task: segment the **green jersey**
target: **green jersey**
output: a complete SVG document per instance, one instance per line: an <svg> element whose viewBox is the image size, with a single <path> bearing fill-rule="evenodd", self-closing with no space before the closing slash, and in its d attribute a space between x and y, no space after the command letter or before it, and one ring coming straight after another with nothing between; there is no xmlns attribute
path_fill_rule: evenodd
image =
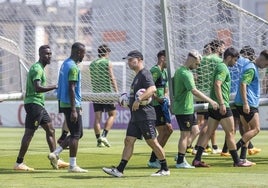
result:
<svg viewBox="0 0 268 188"><path fill-rule="evenodd" d="M91 83L93 92L96 93L106 92L107 93L114 92L111 81L109 70L109 59L105 58L100 58L95 60L89 65Z"/></svg>
<svg viewBox="0 0 268 188"><path fill-rule="evenodd" d="M36 92L34 86L34 81L36 80L40 80L42 86L45 86L46 84L46 78L43 65L40 62L36 62L36 63L32 65L28 73L27 77L26 88L26 92L24 102L26 104L30 103L34 103L39 105L44 106L45 96L45 94L40 92Z"/></svg>
<svg viewBox="0 0 268 188"><path fill-rule="evenodd" d="M157 64L150 69L150 71L153 77L153 80L157 89L156 93L157 97L162 98L166 97L165 96L165 91L168 86L167 70L165 69L161 70L161 69ZM160 105L158 101L154 100L152 102L153 107L154 106Z"/></svg>
<svg viewBox="0 0 268 188"><path fill-rule="evenodd" d="M175 115L193 114L194 112L194 102L193 95L191 91L195 88L195 84L193 74L187 67L181 66L183 67L178 68L175 73L174 76L174 92L173 111Z"/></svg>
<svg viewBox="0 0 268 188"><path fill-rule="evenodd" d="M220 103L219 102L216 96L214 83L217 81L217 80L222 82L221 86L222 96L224 101L224 105L227 107L230 107L229 103L230 97L230 96L231 78L229 70L226 64L222 62L217 65L214 71L213 76L212 83L213 83L211 88L210 95L211 99L212 99L218 103ZM209 107L212 108L211 104Z"/></svg>
<svg viewBox="0 0 268 188"><path fill-rule="evenodd" d="M222 62L222 58L221 58L216 54L210 54L212 55L205 56L202 58L200 66L196 69L197 79L196 87L201 91L208 94L211 88L211 84L212 78L213 73L216 66L218 64Z"/></svg>

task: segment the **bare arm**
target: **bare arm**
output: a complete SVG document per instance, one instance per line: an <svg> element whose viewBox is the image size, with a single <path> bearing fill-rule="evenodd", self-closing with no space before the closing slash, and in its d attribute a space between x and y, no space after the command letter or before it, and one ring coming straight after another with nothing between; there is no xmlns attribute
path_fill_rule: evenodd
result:
<svg viewBox="0 0 268 188"><path fill-rule="evenodd" d="M214 83L215 93L217 98L219 102L220 109L220 113L223 115L226 114L226 107L224 103L224 101L222 95L221 84L222 86L222 81L218 80L217 79Z"/></svg>
<svg viewBox="0 0 268 188"><path fill-rule="evenodd" d="M115 92L119 92L118 91L117 83L115 77L113 73L113 69L111 63L109 63L109 74L111 81L113 87Z"/></svg>
<svg viewBox="0 0 268 188"><path fill-rule="evenodd" d="M57 88L57 85L47 86L45 87L41 85L41 81L39 80L34 80L34 87L36 92L40 93L47 92L53 90Z"/></svg>
<svg viewBox="0 0 268 188"><path fill-rule="evenodd" d="M132 108L133 111L137 110L139 108L140 102L138 102L144 100L145 100L151 97L156 92L156 88L155 86L151 86L147 88L145 92L141 95L139 96L139 100L134 102Z"/></svg>
<svg viewBox="0 0 268 188"><path fill-rule="evenodd" d="M195 88L191 90L192 94L201 99L208 102L212 105L213 109L215 109L215 111L218 107L218 105L215 101L208 97L197 89Z"/></svg>
<svg viewBox="0 0 268 188"><path fill-rule="evenodd" d="M69 81L69 89L68 87L70 99L71 111L71 120L72 122L76 122L78 117L75 104L75 86L76 82L74 81Z"/></svg>
<svg viewBox="0 0 268 188"><path fill-rule="evenodd" d="M244 113L249 114L250 108L248 104L247 96L247 92L246 87L247 87L245 83L241 83L240 86L241 97L243 102L243 109Z"/></svg>

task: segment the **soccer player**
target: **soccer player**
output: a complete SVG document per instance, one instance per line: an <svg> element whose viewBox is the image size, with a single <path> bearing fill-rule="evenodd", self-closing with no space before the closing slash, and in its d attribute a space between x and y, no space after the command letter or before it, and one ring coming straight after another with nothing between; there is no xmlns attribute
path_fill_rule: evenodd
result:
<svg viewBox="0 0 268 188"><path fill-rule="evenodd" d="M228 148L234 162L233 166L241 167L245 167L253 165L245 161L241 161L238 156L236 148L235 140L234 121L230 107L229 103L230 93L231 80L230 73L227 66L233 66L236 62L239 56L238 51L232 47L228 47L224 52L223 57L223 62L217 64L213 73L212 84L213 82L210 92L210 96L212 99L217 101L220 106L218 110L213 110L210 104L208 111L209 113L208 123L208 127L207 131L200 139L200 145L198 146L198 150L196 155L192 163L193 166L198 167L210 167L206 163L201 161L201 157L204 150L208 142L210 137L216 129L220 123L222 127L225 132L225 136L227 143Z"/></svg>
<svg viewBox="0 0 268 188"><path fill-rule="evenodd" d="M161 165L160 170L150 176L167 176L171 174L167 166L167 162L165 158L165 153L163 149L157 140L157 136L155 128L156 114L154 109L152 105L141 105L141 102L149 98L156 92L156 88L150 71L144 68L143 57L140 51L135 50L128 53L127 57L123 58L128 60L128 64L130 68L135 71L136 75L132 83L130 90L130 99L129 105L131 113L131 118L128 126L124 143L124 147L121 160L118 166L113 168L108 168L104 167L103 171L108 174L117 177L123 176L124 170L133 153L135 141L144 137L145 141L151 148L155 154ZM141 96L135 97L137 91L142 88L146 90Z"/></svg>
<svg viewBox="0 0 268 188"><path fill-rule="evenodd" d="M52 53L50 47L47 45L42 45L39 49L39 59L36 63L32 65L28 73L27 77L26 88L26 92L24 102L24 107L26 112L25 127L25 131L21 141L21 145L14 169L15 170L32 171L35 169L30 167L23 163L24 157L26 153L36 130L38 129L39 125L44 129L46 133L46 137L49 148L51 152L56 148L55 135L55 130L52 125L51 119L49 115L44 107L45 97L44 93L53 90L57 88L56 84L51 86L46 86L46 77L44 69L47 65L51 63L51 59Z"/></svg>
<svg viewBox="0 0 268 188"><path fill-rule="evenodd" d="M95 60L89 65L91 83L92 85L92 89L94 93L109 93L118 92L116 80L113 73L113 69L112 65L109 61L109 55L111 51L107 45L104 44L98 47L98 59ZM97 147L105 147L103 146L110 147L111 145L107 139L107 135L109 131L112 127L115 119L116 119L116 109L115 104L100 104L94 101L93 105L95 114L94 126L94 130L97 141ZM108 117L106 120L102 134L100 135L101 131L101 127L100 123L101 123L102 112L108 112Z"/></svg>
<svg viewBox="0 0 268 188"><path fill-rule="evenodd" d="M157 91L154 93L153 98L152 105L154 106L156 114L157 114L156 121L156 128L158 132L158 136L157 137L159 144L163 147L164 147L173 131L173 129L171 123L171 118L169 112L169 102L168 83L168 79L166 67L165 50L162 50L158 52L157 57L158 61L156 65L155 65L149 70L152 74L153 78ZM152 152L151 155L150 159L147 165L152 168L160 168L160 164L154 152Z"/></svg>
<svg viewBox="0 0 268 188"><path fill-rule="evenodd" d="M206 50L206 56L203 56L200 67L197 68L197 88L201 91L207 94L209 93L211 86L212 74L217 64L218 64L223 61L222 60L222 55L224 51L225 47L225 45L224 41L216 39L214 39L208 44L203 47L206 48L210 47L210 50ZM197 146L200 140L199 138L207 131L208 112L198 112L197 115L198 122L200 127L201 127L200 134L196 145L194 151L193 149L193 154L196 154ZM212 150L209 146L206 146L206 151L209 153L216 154L221 153L221 151L216 143L216 136L215 131L211 136ZM195 103L205 103L202 101L198 101ZM207 53L210 52L210 54Z"/></svg>
<svg viewBox="0 0 268 188"><path fill-rule="evenodd" d="M191 130L192 126L197 124L195 117L194 110L194 102L193 95L205 101L210 103L214 110L218 109L218 104L197 89L196 88L193 76L192 70L197 68L200 64L200 62L202 57L197 50L193 50L188 53L187 58L183 66L177 69L174 75L174 90L173 88L174 96L173 111L176 116L177 121L179 125L180 131L180 137L178 145L178 155L176 163L176 168L195 168L188 163L185 158L185 155L187 147L187 143L188 139L191 135Z"/></svg>
<svg viewBox="0 0 268 188"><path fill-rule="evenodd" d="M244 132L241 139L237 143L237 150L241 149L241 153L240 158L245 161L246 161L247 146L249 141L259 133L260 129L260 124L258 108L259 104L260 90L260 85L258 69L268 68L268 50L263 50L255 61L256 62L250 62L243 67L239 83L239 88L236 95L235 100L235 104L238 111L240 115L240 119L244 128Z"/></svg>
<svg viewBox="0 0 268 188"><path fill-rule="evenodd" d="M58 84L58 88L57 97L59 101L60 111L64 113L66 122L69 130L70 130L70 135L66 137L66 139L51 153L48 156L54 168L57 169L57 159L59 158L59 154L63 151L63 149L69 146L69 163L70 165L68 171L71 172L83 173L88 171L79 167L76 162L76 157L78 149L78 144L80 139L83 135L82 115L81 102L81 73L79 69L78 64L83 60L85 53L85 45L79 42L75 42L71 48L71 53L70 57L65 60L61 66L59 75Z"/></svg>

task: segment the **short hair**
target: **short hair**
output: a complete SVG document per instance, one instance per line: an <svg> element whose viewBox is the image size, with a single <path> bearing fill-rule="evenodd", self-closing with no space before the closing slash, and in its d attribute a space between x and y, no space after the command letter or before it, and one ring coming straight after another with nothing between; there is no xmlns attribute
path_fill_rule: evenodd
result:
<svg viewBox="0 0 268 188"><path fill-rule="evenodd" d="M215 53L218 48L224 44L226 43L222 40L216 39L215 39L213 40L209 43L211 51L213 52L211 53Z"/></svg>
<svg viewBox="0 0 268 188"><path fill-rule="evenodd" d="M162 56L166 56L165 50L162 50L157 53L157 58L160 58Z"/></svg>
<svg viewBox="0 0 268 188"><path fill-rule="evenodd" d="M39 47L39 55L41 52L42 51L48 48L50 49L50 46L48 45L43 45Z"/></svg>
<svg viewBox="0 0 268 188"><path fill-rule="evenodd" d="M239 53L235 48L231 47L230 47L226 49L223 54L223 58L225 59L229 56L234 57L239 57Z"/></svg>
<svg viewBox="0 0 268 188"><path fill-rule="evenodd" d="M263 56L268 60L268 50L264 50L259 54Z"/></svg>
<svg viewBox="0 0 268 188"><path fill-rule="evenodd" d="M248 57L251 61L254 60L255 55L255 51L254 50L251 46L248 45L241 48L243 49L240 50L240 54L243 54L247 56L247 59Z"/></svg>
<svg viewBox="0 0 268 188"><path fill-rule="evenodd" d="M102 46L101 44L98 48L98 56L101 57L105 56L108 52L111 52L110 47L109 49L108 45L104 44Z"/></svg>
<svg viewBox="0 0 268 188"><path fill-rule="evenodd" d="M85 45L79 42L75 42L75 44L74 42L71 48L72 51L76 51L81 49L86 47L85 46Z"/></svg>

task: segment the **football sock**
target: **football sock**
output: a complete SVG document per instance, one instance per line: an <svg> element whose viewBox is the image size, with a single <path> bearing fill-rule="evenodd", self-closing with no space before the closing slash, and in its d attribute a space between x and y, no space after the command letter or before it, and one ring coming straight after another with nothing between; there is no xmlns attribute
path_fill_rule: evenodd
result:
<svg viewBox="0 0 268 188"><path fill-rule="evenodd" d="M108 133L108 130L104 129L102 135L102 137L106 137Z"/></svg>
<svg viewBox="0 0 268 188"><path fill-rule="evenodd" d="M23 162L24 158L17 157L16 163L20 164L21 163Z"/></svg>
<svg viewBox="0 0 268 188"><path fill-rule="evenodd" d="M237 150L231 150L229 151L235 164L239 163L239 158L237 152Z"/></svg>
<svg viewBox="0 0 268 188"><path fill-rule="evenodd" d="M100 134L97 134L95 135L96 137L97 140L100 136Z"/></svg>
<svg viewBox="0 0 268 188"><path fill-rule="evenodd" d="M164 160L159 160L161 166L161 170L163 170L167 171L168 169L166 159L162 159Z"/></svg>
<svg viewBox="0 0 268 188"><path fill-rule="evenodd" d="M215 151L216 150L218 149L218 145L212 145L212 147Z"/></svg>
<svg viewBox="0 0 268 188"><path fill-rule="evenodd" d="M183 163L185 155L186 154L178 153L177 164L179 164Z"/></svg>
<svg viewBox="0 0 268 188"><path fill-rule="evenodd" d="M204 148L201 146L199 146L195 157L195 160L200 161L201 161L201 157L205 149L206 148Z"/></svg>
<svg viewBox="0 0 268 188"><path fill-rule="evenodd" d="M70 157L70 165L71 167L75 167L77 165L76 162L76 157Z"/></svg>
<svg viewBox="0 0 268 188"><path fill-rule="evenodd" d="M154 152L152 150L151 156L149 161L151 162L155 162L157 158Z"/></svg>
<svg viewBox="0 0 268 188"><path fill-rule="evenodd" d="M237 143L236 145L237 149L237 152L245 143L242 139L242 137Z"/></svg>
<svg viewBox="0 0 268 188"><path fill-rule="evenodd" d="M122 159L117 167L117 169L118 171L123 173L124 170L128 162L127 160Z"/></svg>
<svg viewBox="0 0 268 188"><path fill-rule="evenodd" d="M58 156L63 150L64 149L60 146L58 147L57 147L55 151L52 153L54 153Z"/></svg>
<svg viewBox="0 0 268 188"><path fill-rule="evenodd" d="M247 147L243 146L244 147L241 147L240 159L246 159Z"/></svg>
<svg viewBox="0 0 268 188"><path fill-rule="evenodd" d="M225 140L224 145L222 149L222 153L227 153L228 152L228 148L227 143Z"/></svg>
<svg viewBox="0 0 268 188"><path fill-rule="evenodd" d="M254 147L251 141L249 141L248 148L249 149L255 148Z"/></svg>

